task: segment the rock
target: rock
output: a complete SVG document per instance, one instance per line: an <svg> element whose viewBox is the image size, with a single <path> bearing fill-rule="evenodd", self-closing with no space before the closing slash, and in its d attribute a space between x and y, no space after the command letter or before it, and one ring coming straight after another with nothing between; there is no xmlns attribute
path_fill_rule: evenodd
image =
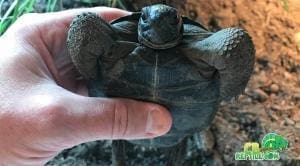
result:
<svg viewBox="0 0 300 166"><path fill-rule="evenodd" d="M275 104L270 107L273 111L292 111L294 108L294 106L284 105L279 105Z"/></svg>
<svg viewBox="0 0 300 166"><path fill-rule="evenodd" d="M274 113L270 113L269 116L270 116L272 120L277 121L279 120L279 117Z"/></svg>
<svg viewBox="0 0 300 166"><path fill-rule="evenodd" d="M284 73L284 77L288 80L292 80L293 76L292 74L286 71Z"/></svg>
<svg viewBox="0 0 300 166"><path fill-rule="evenodd" d="M300 122L299 122L295 124L295 128L298 129L300 129Z"/></svg>
<svg viewBox="0 0 300 166"><path fill-rule="evenodd" d="M251 104L252 103L252 99L249 97L245 95L241 95L238 97L238 101L242 103Z"/></svg>
<svg viewBox="0 0 300 166"><path fill-rule="evenodd" d="M282 120L279 125L280 126L282 127L283 126L286 124L285 120Z"/></svg>
<svg viewBox="0 0 300 166"><path fill-rule="evenodd" d="M258 78L258 84L261 85L266 85L269 80L269 77L268 79L267 75L265 71L261 71L259 75L257 76Z"/></svg>
<svg viewBox="0 0 300 166"><path fill-rule="evenodd" d="M288 118L285 118L285 123L288 125L294 125L296 123L294 121Z"/></svg>
<svg viewBox="0 0 300 166"><path fill-rule="evenodd" d="M283 107L279 105L272 105L271 108L272 110L277 111L282 111L283 109Z"/></svg>
<svg viewBox="0 0 300 166"><path fill-rule="evenodd" d="M293 94L293 98L298 101L300 100L300 92L298 93Z"/></svg>
<svg viewBox="0 0 300 166"><path fill-rule="evenodd" d="M293 120L297 122L300 122L300 110L297 111L293 114L292 119Z"/></svg>
<svg viewBox="0 0 300 166"><path fill-rule="evenodd" d="M280 89L279 85L275 84L271 84L270 87L270 91L273 93L277 93Z"/></svg>
<svg viewBox="0 0 300 166"><path fill-rule="evenodd" d="M275 100L279 97L275 94L273 93L271 93L269 97L270 97L271 100Z"/></svg>
<svg viewBox="0 0 300 166"><path fill-rule="evenodd" d="M253 92L254 97L253 95L253 97L258 100L262 102L266 101L268 98L269 97L267 93L261 89L257 88L259 89L255 89Z"/></svg>
<svg viewBox="0 0 300 166"><path fill-rule="evenodd" d="M295 41L298 47L300 48L300 32L297 32L294 37L295 39Z"/></svg>
<svg viewBox="0 0 300 166"><path fill-rule="evenodd" d="M254 73L259 73L260 71L259 67L256 65L255 64Z"/></svg>

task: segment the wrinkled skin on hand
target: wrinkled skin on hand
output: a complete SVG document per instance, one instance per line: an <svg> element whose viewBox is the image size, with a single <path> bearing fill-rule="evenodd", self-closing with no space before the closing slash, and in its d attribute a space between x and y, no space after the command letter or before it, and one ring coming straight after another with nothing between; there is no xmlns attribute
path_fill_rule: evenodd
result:
<svg viewBox="0 0 300 166"><path fill-rule="evenodd" d="M128 12L115 9L99 7L101 8L79 9L47 14L30 14L23 16L13 25L7 31L0 39L0 122L0 165L43 165L62 150L84 142L107 139L131 139L152 138L166 133L170 128L172 119L168 111L161 106L154 104L127 99L92 98L87 96L86 83L78 74L68 55L65 42L70 23L74 16L85 11L97 13L107 21L129 14Z"/></svg>

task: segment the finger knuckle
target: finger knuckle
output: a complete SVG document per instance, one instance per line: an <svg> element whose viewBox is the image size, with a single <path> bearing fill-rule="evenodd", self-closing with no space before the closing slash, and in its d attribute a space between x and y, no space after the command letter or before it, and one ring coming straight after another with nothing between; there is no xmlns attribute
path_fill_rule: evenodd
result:
<svg viewBox="0 0 300 166"><path fill-rule="evenodd" d="M125 137L128 130L129 119L128 114L128 113L130 110L127 103L126 103L122 101L119 101L115 103L114 108L114 119L113 128L112 137L115 138L123 138Z"/></svg>

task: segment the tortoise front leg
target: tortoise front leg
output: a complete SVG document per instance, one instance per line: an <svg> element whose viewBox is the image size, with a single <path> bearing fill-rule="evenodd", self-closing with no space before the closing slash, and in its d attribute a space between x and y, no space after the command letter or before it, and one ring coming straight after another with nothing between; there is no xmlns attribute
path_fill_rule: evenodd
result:
<svg viewBox="0 0 300 166"><path fill-rule="evenodd" d="M183 47L184 51L188 52L187 57L198 66L203 67L203 62L216 69L220 78L220 88L221 98L226 100L236 96L243 92L253 70L254 64L255 54L255 50L254 45L249 34L245 30L238 28L228 28L219 31L215 33L207 38L203 40L192 42L188 47L184 48ZM200 67L199 70L204 71Z"/></svg>
<svg viewBox="0 0 300 166"><path fill-rule="evenodd" d="M82 13L73 19L68 33L67 44L68 49L71 58L75 66L82 76L88 79L95 79L99 71L98 66L98 62L100 57L106 55L110 51L111 51L113 46L116 41L117 35L112 28L111 25L94 13Z"/></svg>
<svg viewBox="0 0 300 166"><path fill-rule="evenodd" d="M125 166L126 164L126 147L125 149L126 144L125 141L121 140L116 140L112 141L112 166Z"/></svg>

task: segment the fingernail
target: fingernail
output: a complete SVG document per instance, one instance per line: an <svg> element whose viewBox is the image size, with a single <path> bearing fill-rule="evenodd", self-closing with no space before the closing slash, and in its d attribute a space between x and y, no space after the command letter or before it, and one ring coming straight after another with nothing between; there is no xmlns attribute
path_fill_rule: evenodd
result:
<svg viewBox="0 0 300 166"><path fill-rule="evenodd" d="M165 116L163 112L163 111L155 109L148 112L147 122L146 129L146 136L153 137L162 135L166 133L169 127L168 126L168 122L166 122L166 118L163 116Z"/></svg>

